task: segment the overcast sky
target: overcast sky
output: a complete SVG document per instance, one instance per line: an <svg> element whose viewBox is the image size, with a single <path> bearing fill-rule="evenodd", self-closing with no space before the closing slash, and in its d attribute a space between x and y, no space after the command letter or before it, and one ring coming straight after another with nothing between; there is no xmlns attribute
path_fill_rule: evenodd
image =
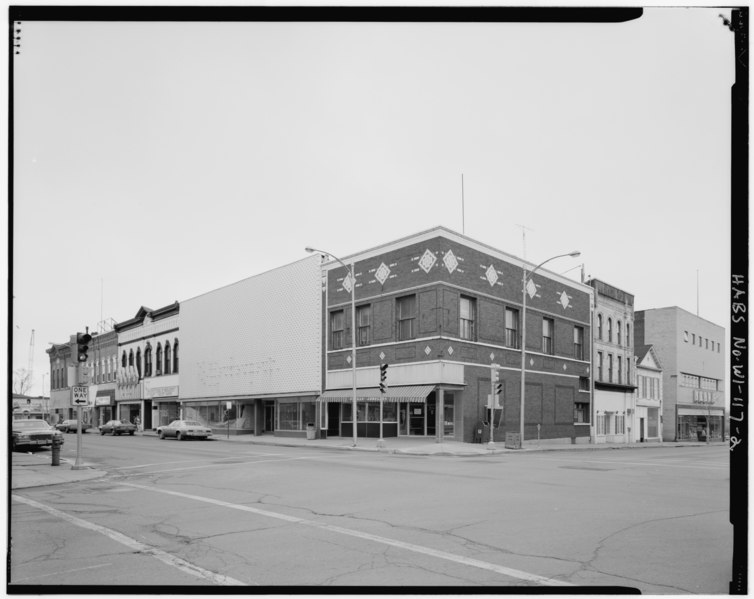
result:
<svg viewBox="0 0 754 599"><path fill-rule="evenodd" d="M648 8L640 20L617 24L250 23L24 22L20 54L14 56L14 260L13 369L28 367L31 331L35 331L33 395L49 392L49 362L45 349L87 326L94 331L102 319L127 320L142 306L156 309L305 257L307 244L343 256L440 225L535 263L578 248L582 257L550 263L558 273L583 263L586 272L634 294L636 310L677 305L696 314L698 273L699 316L727 328L729 310L730 234L730 87L734 81L733 36L718 15L730 16L730 9ZM566 275L579 279L578 267Z"/></svg>

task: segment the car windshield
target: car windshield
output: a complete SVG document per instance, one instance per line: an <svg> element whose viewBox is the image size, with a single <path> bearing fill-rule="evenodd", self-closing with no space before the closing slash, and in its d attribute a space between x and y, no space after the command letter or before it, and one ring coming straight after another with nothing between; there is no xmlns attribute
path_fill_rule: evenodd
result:
<svg viewBox="0 0 754 599"><path fill-rule="evenodd" d="M13 429L18 430L30 430L39 429L48 430L51 428L45 421L41 420L24 420L22 421L14 421L13 425Z"/></svg>

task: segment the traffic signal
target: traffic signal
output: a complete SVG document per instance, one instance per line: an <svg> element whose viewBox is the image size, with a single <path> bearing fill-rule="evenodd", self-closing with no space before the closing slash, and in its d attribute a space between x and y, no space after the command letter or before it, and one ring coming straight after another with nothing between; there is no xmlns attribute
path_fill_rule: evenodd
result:
<svg viewBox="0 0 754 599"><path fill-rule="evenodd" d="M386 381L387 375L388 364L380 364L380 382L379 387L382 394L386 393L387 387Z"/></svg>
<svg viewBox="0 0 754 599"><path fill-rule="evenodd" d="M500 395L502 391L503 385L499 378L499 370L496 368L492 368L492 379L494 394L496 395Z"/></svg>
<svg viewBox="0 0 754 599"><path fill-rule="evenodd" d="M88 358L88 354L89 344L92 338L90 334L86 333L77 333L76 339L77 355L77 362L86 362Z"/></svg>

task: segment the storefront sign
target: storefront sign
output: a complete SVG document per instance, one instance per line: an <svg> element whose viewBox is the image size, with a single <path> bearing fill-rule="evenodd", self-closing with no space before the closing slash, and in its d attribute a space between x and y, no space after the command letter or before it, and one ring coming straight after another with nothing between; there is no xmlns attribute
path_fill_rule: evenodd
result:
<svg viewBox="0 0 754 599"><path fill-rule="evenodd" d="M171 397L177 397L178 393L178 385L173 386L159 387L149 388L148 393L150 398Z"/></svg>

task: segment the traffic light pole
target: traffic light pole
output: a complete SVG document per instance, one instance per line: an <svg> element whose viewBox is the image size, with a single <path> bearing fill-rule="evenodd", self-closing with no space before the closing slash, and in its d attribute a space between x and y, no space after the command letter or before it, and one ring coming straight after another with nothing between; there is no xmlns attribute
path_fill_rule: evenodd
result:
<svg viewBox="0 0 754 599"><path fill-rule="evenodd" d="M491 365L491 387L490 398L488 404L490 411L489 425L490 427L490 438L488 444L489 449L494 449L494 415L495 397L496 377L497 371L496 366L493 362Z"/></svg>
<svg viewBox="0 0 754 599"><path fill-rule="evenodd" d="M82 385L86 385L84 388L88 395L88 373L85 377L81 369L87 369L86 364L88 357L89 344L92 339L87 326L84 333L77 333L75 341L76 345L75 354L77 364L76 371L76 378L77 388ZM82 411L80 399L76 398L74 393L73 399L77 409L77 438L76 459L72 469L84 469L85 467L81 464L82 444Z"/></svg>

